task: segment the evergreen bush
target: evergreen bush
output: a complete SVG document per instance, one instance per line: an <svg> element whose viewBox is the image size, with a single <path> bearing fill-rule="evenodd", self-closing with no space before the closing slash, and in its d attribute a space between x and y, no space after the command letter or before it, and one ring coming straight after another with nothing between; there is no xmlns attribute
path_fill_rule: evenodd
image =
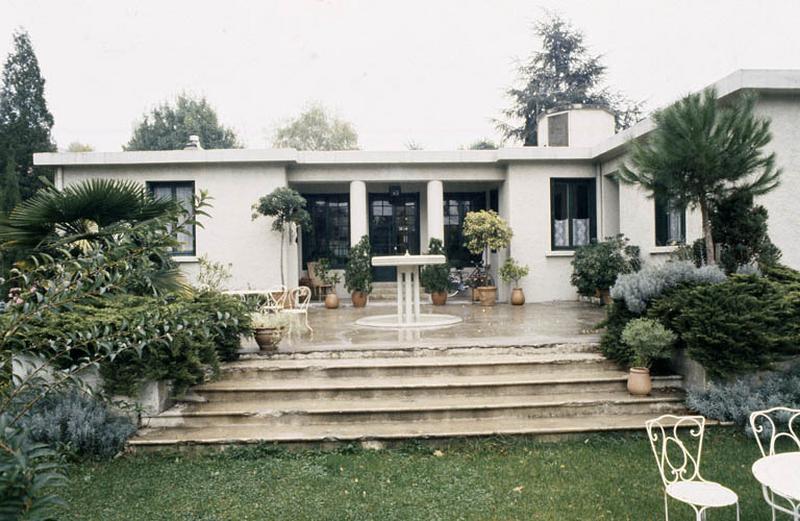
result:
<svg viewBox="0 0 800 521"><path fill-rule="evenodd" d="M621 235L600 242L596 242L577 248L572 262L573 270L571 277L571 284L576 287L578 293L584 296L593 296L597 290L607 290L614 285L619 275L638 271L641 267L640 252L639 248L628 244L628 239Z"/></svg>
<svg viewBox="0 0 800 521"><path fill-rule="evenodd" d="M651 368L653 361L668 356L667 349L675 342L676 336L657 321L645 318L637 318L628 322L622 332L621 338L624 343L632 349L634 357L633 366L641 368Z"/></svg>
<svg viewBox="0 0 800 521"><path fill-rule="evenodd" d="M345 285L348 292L352 293L357 291L371 294L372 286L371 248L368 235L364 235L355 246L350 248L345 274Z"/></svg>
<svg viewBox="0 0 800 521"><path fill-rule="evenodd" d="M420 281L427 292L432 293L439 293L448 291L450 287L449 275L450 271L450 266L448 262L440 264L425 265L420 271ZM446 255L442 240L435 238L431 238L429 242L428 254L435 255Z"/></svg>
<svg viewBox="0 0 800 521"><path fill-rule="evenodd" d="M611 305L607 307L607 315L605 320L597 326L607 328L601 338L600 345L600 350L605 357L616 362L624 367L633 367L634 357L633 349L622 341L621 336L624 329L628 322L636 318L640 317L640 314L630 311L623 300L614 300Z"/></svg>
<svg viewBox="0 0 800 521"><path fill-rule="evenodd" d="M19 424L25 430L32 441L46 443L52 446L61 447L76 455L108 458L115 455L123 448L126 440L136 432L136 425L129 417L112 411L109 405L97 398L75 389L71 389L62 393L54 393L37 402L22 418Z"/></svg>

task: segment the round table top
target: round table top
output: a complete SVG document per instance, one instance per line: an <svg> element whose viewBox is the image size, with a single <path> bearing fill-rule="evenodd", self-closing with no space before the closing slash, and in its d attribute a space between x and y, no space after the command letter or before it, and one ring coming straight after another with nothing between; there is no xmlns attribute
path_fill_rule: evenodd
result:
<svg viewBox="0 0 800 521"><path fill-rule="evenodd" d="M762 484L768 487L773 491L782 496L796 500L800 500L800 452L788 452L770 456L762 457L753 464L752 471L755 478Z"/></svg>
<svg viewBox="0 0 800 521"><path fill-rule="evenodd" d="M373 266L416 266L432 264L442 264L446 262L446 257L443 255L416 255L404 254L406 255L382 256L378 256L372 257L371 261Z"/></svg>

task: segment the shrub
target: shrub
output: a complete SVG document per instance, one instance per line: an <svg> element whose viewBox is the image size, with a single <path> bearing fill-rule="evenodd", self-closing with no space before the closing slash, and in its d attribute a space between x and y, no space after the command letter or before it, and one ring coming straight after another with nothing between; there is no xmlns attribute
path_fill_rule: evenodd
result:
<svg viewBox="0 0 800 521"><path fill-rule="evenodd" d="M199 270L197 277L197 286L200 291L205 292L220 292L232 276L231 270L232 268L232 263L225 264L213 261L206 255L202 255L198 260Z"/></svg>
<svg viewBox="0 0 800 521"><path fill-rule="evenodd" d="M450 283L449 279L450 267L449 262L442 263L444 264L426 265L420 271L420 280L427 292L434 293L447 292L450 288ZM428 253L432 255L445 255L444 245L440 239L432 238L429 242Z"/></svg>
<svg viewBox="0 0 800 521"><path fill-rule="evenodd" d="M741 426L746 426L749 432L749 416L751 412L778 406L800 408L800 364L796 364L785 372L773 373L762 377L750 376L742 377L728 383L714 384L706 391L689 392L687 396L687 405L706 417L722 421L729 421Z"/></svg>
<svg viewBox="0 0 800 521"><path fill-rule="evenodd" d="M667 356L668 350L675 341L676 335L657 322L646 318L638 318L629 321L622 332L621 339L633 352L634 356L633 363L635 367L649 368L654 360Z"/></svg>
<svg viewBox="0 0 800 521"><path fill-rule="evenodd" d="M324 284L329 284L334 288L341 280L340 275L332 270L330 260L327 258L320 258L317 262L316 271L315 269L316 274Z"/></svg>
<svg viewBox="0 0 800 521"><path fill-rule="evenodd" d="M357 291L366 293L370 293L372 289L372 280L371 249L368 235L364 235L355 246L350 248L345 274L345 284L347 291L351 293Z"/></svg>
<svg viewBox="0 0 800 521"><path fill-rule="evenodd" d="M597 326L607 328L602 337L600 343L600 349L605 357L616 362L625 367L632 367L634 360L634 354L632 348L623 342L621 337L624 329L628 322L636 318L640 317L640 314L630 311L623 301L619 300L614 300L611 305L607 307L607 315L605 320Z"/></svg>
<svg viewBox="0 0 800 521"><path fill-rule="evenodd" d="M513 282L515 288L519 286L519 281L530 273L527 265L519 265L514 259L509 257L502 266L499 273L502 280L507 283Z"/></svg>
<svg viewBox="0 0 800 521"><path fill-rule="evenodd" d="M481 210L465 214L463 226L463 237L465 245L472 254L485 254L489 249L498 250L509 246L513 233L509 225L494 210Z"/></svg>
<svg viewBox="0 0 800 521"><path fill-rule="evenodd" d="M784 355L800 352L800 338L797 326L800 316L798 309L784 287L765 278L756 276L735 275L724 283L687 286L674 289L655 302L648 311L649 317L658 319L678 334L690 357L702 364L712 377L726 377L748 371L768 367L771 362Z"/></svg>
<svg viewBox="0 0 800 521"><path fill-rule="evenodd" d="M641 271L620 275L611 290L611 297L616 300L623 300L631 312L641 314L647 309L648 303L662 295L666 290L685 283L696 284L716 284L726 281L725 273L716 266L704 266L699 268L689 261L678 261L661 264L650 264L644 267Z"/></svg>
<svg viewBox="0 0 800 521"><path fill-rule="evenodd" d="M241 345L241 337L250 335L251 330L249 319L248 306L239 298L213 291L208 291L197 294L191 305L199 315L204 315L206 319L205 326L210 330L211 340L214 344L221 361L232 361L239 357L237 352Z"/></svg>
<svg viewBox="0 0 800 521"><path fill-rule="evenodd" d="M620 274L635 272L639 270L641 265L638 247L627 244L629 240L619 235L601 242L597 242L577 248L572 262L573 270L571 277L571 284L577 288L579 294L586 296L594 295L596 290L606 290L613 286Z"/></svg>
<svg viewBox="0 0 800 521"><path fill-rule="evenodd" d="M71 389L61 393L51 393L34 405L20 420L19 425L25 430L32 441L46 443L52 446L64 447L69 451L81 456L111 457L120 451L129 437L135 433L136 427L133 421L127 416L113 412L108 405L97 398L75 389Z"/></svg>

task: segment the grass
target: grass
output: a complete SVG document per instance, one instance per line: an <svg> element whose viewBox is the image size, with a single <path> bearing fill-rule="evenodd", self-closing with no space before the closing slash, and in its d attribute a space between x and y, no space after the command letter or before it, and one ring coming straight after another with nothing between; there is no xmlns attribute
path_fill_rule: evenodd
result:
<svg viewBox="0 0 800 521"><path fill-rule="evenodd" d="M128 455L111 461L78 464L71 468L71 483L63 495L71 505L61 519L120 520L378 520L382 521L487 520L663 520L662 489L651 450L644 434L621 435L592 435L583 440L545 443L523 438L454 441L433 447L415 443L377 452L348 446L335 451L287 451L270 446L235 447L222 452L164 452ZM703 461L704 477L727 484L740 495L743 520L772 519L749 468L759 455L754 440L734 430L717 428L707 431ZM670 514L673 521L695 519L691 511L673 501ZM713 520L736 519L733 509L710 513Z"/></svg>

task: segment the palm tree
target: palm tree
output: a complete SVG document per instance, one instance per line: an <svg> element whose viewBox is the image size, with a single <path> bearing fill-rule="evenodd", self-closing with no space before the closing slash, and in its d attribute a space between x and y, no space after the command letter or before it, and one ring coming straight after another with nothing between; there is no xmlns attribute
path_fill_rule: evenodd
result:
<svg viewBox="0 0 800 521"><path fill-rule="evenodd" d="M700 209L708 264L716 263L716 253L712 234L711 213L716 203L736 192L759 196L771 191L778 185L781 172L775 165L775 153L766 153L764 149L771 140L769 119L757 117L754 113L755 99L754 95L745 95L734 101L718 103L714 89L708 89L704 92L690 95L671 106L654 114L655 128L645 139L631 143L630 167L624 164L618 175L623 182L641 184L653 197L666 201L679 208L695 207Z"/></svg>

